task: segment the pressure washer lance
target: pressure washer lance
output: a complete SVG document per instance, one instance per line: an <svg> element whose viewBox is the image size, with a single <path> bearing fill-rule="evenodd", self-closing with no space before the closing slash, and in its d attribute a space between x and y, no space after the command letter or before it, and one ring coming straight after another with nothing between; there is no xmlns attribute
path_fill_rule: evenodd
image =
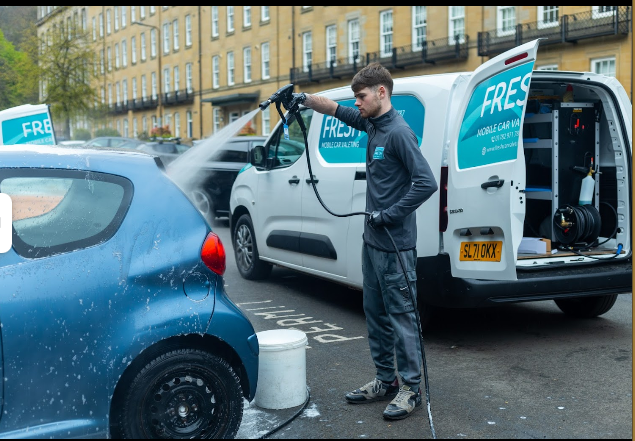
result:
<svg viewBox="0 0 635 441"><path fill-rule="evenodd" d="M277 110L284 124L285 137L288 137L288 123L290 119L283 115L280 105L281 103L287 110L288 115L294 116L297 120L303 134L305 146L309 176L313 176L310 159L307 130L299 110L300 103L293 96L293 84L288 84L277 91L267 100L262 102L259 106L261 110L265 110L269 105L275 102ZM429 423L433 438L436 439L436 435L433 424L431 410L429 389L429 385L424 347L422 327L416 298L413 294L412 288L406 272L406 268L395 242L387 228L383 226L385 231L394 247L402 268L414 308L417 321L422 357L425 385L426 401ZM370 212L354 212L346 214L339 214L335 213L328 208L320 196L315 184L315 180L310 180L317 198L325 210L330 214L336 217L347 217L357 215L371 216Z"/></svg>

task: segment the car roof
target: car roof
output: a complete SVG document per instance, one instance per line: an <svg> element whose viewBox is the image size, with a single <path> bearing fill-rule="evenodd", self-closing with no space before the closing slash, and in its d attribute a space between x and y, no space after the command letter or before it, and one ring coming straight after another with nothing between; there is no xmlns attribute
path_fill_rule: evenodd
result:
<svg viewBox="0 0 635 441"><path fill-rule="evenodd" d="M118 162L122 170L129 166L146 167L157 167L154 156L140 151L129 149L121 149L106 147L93 147L56 145L52 146L32 145L4 145L0 151L0 163L5 167L59 168L111 172L116 171Z"/></svg>

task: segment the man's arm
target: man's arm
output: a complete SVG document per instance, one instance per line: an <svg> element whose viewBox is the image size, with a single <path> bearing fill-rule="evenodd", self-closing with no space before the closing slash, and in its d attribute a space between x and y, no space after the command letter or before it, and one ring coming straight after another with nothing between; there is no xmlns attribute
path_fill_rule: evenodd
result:
<svg viewBox="0 0 635 441"><path fill-rule="evenodd" d="M308 107L320 113L332 116L334 116L338 106L336 102L326 97L308 94L305 94L306 98L303 104Z"/></svg>

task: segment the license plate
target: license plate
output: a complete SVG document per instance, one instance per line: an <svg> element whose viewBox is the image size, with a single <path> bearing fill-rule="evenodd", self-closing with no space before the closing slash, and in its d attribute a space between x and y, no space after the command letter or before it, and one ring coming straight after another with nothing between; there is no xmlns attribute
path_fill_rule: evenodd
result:
<svg viewBox="0 0 635 441"><path fill-rule="evenodd" d="M487 241L485 242L461 242L460 257L460 261L481 261L500 262L501 260L502 246L503 241Z"/></svg>

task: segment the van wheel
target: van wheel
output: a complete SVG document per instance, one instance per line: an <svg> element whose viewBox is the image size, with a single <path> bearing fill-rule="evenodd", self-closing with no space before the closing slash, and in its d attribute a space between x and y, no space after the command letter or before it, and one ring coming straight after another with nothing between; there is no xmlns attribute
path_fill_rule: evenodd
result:
<svg viewBox="0 0 635 441"><path fill-rule="evenodd" d="M251 219L249 215L245 214L238 219L233 234L233 245L237 267L242 277L249 280L255 280L264 279L268 277L272 269L272 265L264 261L260 260L254 231Z"/></svg>
<svg viewBox="0 0 635 441"><path fill-rule="evenodd" d="M618 294L612 295L598 296L568 299L562 299L554 300L556 304L565 314L580 318L590 318L599 316L609 311L616 302Z"/></svg>

